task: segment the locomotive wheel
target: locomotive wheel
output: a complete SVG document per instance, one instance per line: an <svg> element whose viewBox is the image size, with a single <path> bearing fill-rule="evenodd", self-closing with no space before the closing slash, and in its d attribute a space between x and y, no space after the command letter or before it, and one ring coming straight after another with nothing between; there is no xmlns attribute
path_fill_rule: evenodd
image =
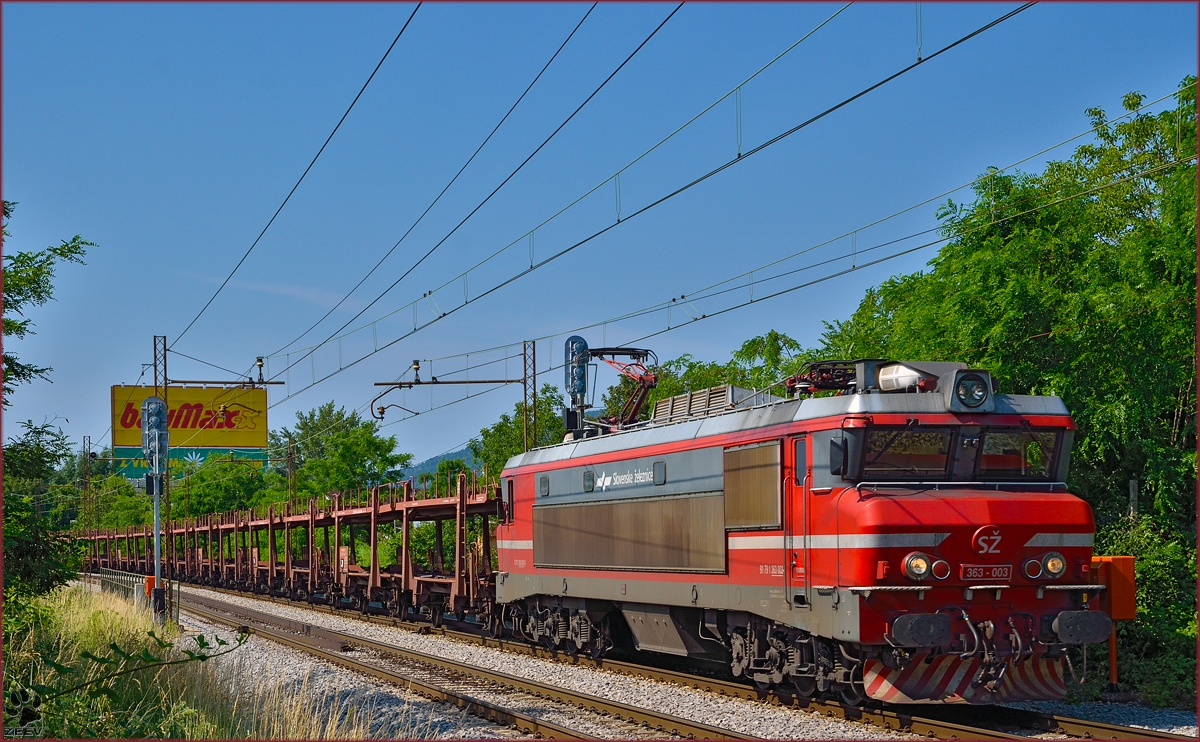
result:
<svg viewBox="0 0 1200 742"><path fill-rule="evenodd" d="M855 666L851 672L851 679L849 685L843 686L840 692L842 701L848 705L855 706L861 705L866 699L862 675L862 664Z"/></svg>
<svg viewBox="0 0 1200 742"><path fill-rule="evenodd" d="M734 632L731 636L731 671L734 677L738 677L742 676L748 664L748 660L746 652L745 639L740 632Z"/></svg>
<svg viewBox="0 0 1200 742"><path fill-rule="evenodd" d="M794 676L791 680L794 687L798 695L805 698L810 698L816 693L816 678L808 676Z"/></svg>

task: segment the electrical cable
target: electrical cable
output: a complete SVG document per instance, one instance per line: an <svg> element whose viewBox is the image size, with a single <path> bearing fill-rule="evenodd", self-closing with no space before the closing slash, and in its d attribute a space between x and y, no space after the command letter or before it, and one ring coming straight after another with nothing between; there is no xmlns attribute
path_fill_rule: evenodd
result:
<svg viewBox="0 0 1200 742"><path fill-rule="evenodd" d="M560 209L535 227L530 232L541 228L620 175L683 131L693 123L739 90L789 53L848 8L853 3L847 3L786 48L736 86L699 112L614 173ZM278 351L269 354L263 358L277 357L282 351L289 347L313 329L315 325L299 337L286 345ZM523 237L493 254L467 271L473 270L523 239ZM304 351L318 348L331 340L327 340L321 344L302 349Z"/></svg>
<svg viewBox="0 0 1200 742"><path fill-rule="evenodd" d="M799 255L851 236L852 235L870 228L914 210L920 207L948 196L966 188L970 188L984 181L994 177L997 174L1006 172L1022 164L1065 145L1071 142L1095 132L1102 126L1109 126L1114 123L1128 117L1136 115L1164 100L1168 98L1175 97L1181 92L1196 86L1195 82L1181 87L1177 90L1159 97L1142 105L1138 108L1121 115L1105 121L1057 143L1044 148L1039 151L1025 157L1005 167L996 169L992 171L979 176L968 182L916 203L885 216L863 225L820 243L813 245L798 252L789 255L767 264L758 267L752 270L724 280L715 285L745 277L748 273L752 273L760 271L775 264L789 260ZM363 330L372 324L380 321L380 318L365 325L360 326L348 332L338 336L333 339L340 340ZM472 351L471 354L481 353L508 347L516 347L519 343ZM488 258L472 267L468 272L477 268L488 260L512 245L510 244ZM453 358L459 357L463 354L459 354L435 359L424 359L427 360L447 360ZM934 231L938 228L936 227L910 235L910 237ZM434 290L435 292L455 281L457 278ZM321 346L313 346L302 350L315 350ZM390 316L395 312L387 314L381 320ZM557 213L561 214L569 205ZM683 126L675 132L681 131Z"/></svg>
<svg viewBox="0 0 1200 742"><path fill-rule="evenodd" d="M172 346L181 340L212 303L255 248L305 178L362 95L409 25L422 3L418 2L411 14L366 81L305 170L254 241L217 289L197 314L174 340Z"/></svg>
<svg viewBox="0 0 1200 742"><path fill-rule="evenodd" d="M938 50L922 61L913 63L788 130L713 169L623 218L618 222L614 222L575 243L515 274L477 295L464 300L462 304L444 311L424 324L416 327L318 380L276 402L272 407L282 403L353 366L467 306L495 292L601 236L618 226L648 211L775 144L876 89L1022 12L1037 3L1028 2ZM272 378L276 379L316 350L317 345Z"/></svg>
<svg viewBox="0 0 1200 742"><path fill-rule="evenodd" d="M681 1L671 12L561 124L498 185L453 228L386 289L334 332L322 345L334 337L379 301L423 262L473 216L537 154L583 109L658 32L677 12L685 4ZM284 370L273 376L272 381L281 375L309 356L312 352L305 352L294 362L290 363Z"/></svg>
<svg viewBox="0 0 1200 742"><path fill-rule="evenodd" d="M1072 199L1088 196L1111 187L1196 160L1196 154L1186 158L1172 161L1136 172L1121 178L1059 198L1008 216L1003 216L981 224L959 233L896 252L867 263L859 263L850 268L824 275L816 279L792 286L758 298L754 298L695 318L691 321L668 327L629 340L624 344L636 344L648 339L718 316L755 304L775 298L916 252L1004 222L1022 217ZM476 393L434 406L418 413L422 415L503 388L498 385ZM412 415L378 426L382 428L412 419L418 415ZM897 242L893 240L858 252L861 254ZM559 364L551 366L541 373L548 373L563 367ZM1069 328L1061 328L1052 332L1033 335L1029 339L1058 332ZM851 257L848 252L837 259L845 259ZM445 377L462 371L442 373ZM550 337L571 333L574 329ZM1168 306L1176 301L1160 306Z"/></svg>
<svg viewBox="0 0 1200 742"><path fill-rule="evenodd" d="M576 333L610 323L645 314L656 309L661 309L679 300L686 301L717 287L743 278L841 240L941 199L1013 169L1027 162L1090 134L1094 133L1102 126L1109 126L1123 119L1138 115L1169 98L1177 97L1180 93L1195 87L1196 83L1189 83L1170 93L1165 94L1147 102L1137 108L1105 121L1011 163L1007 166L990 171L968 182L947 190L833 237L752 269L690 292L682 296L627 314L568 330L566 334ZM471 355L479 355L506 349L519 349L521 342L484 348L430 359L421 359L426 363L439 362L456 359ZM480 363L458 371L446 372L444 376L500 363L508 358ZM913 233L884 244L891 244L935 231L941 227L934 227ZM335 339L341 339L366 328L369 324L354 329ZM253 369L253 363L244 373L234 375L240 378L249 375ZM533 339L540 341L565 333L557 333ZM877 245L862 252L867 252L881 246ZM788 49L774 59L779 59ZM789 50L801 42L797 41Z"/></svg>
<svg viewBox="0 0 1200 742"><path fill-rule="evenodd" d="M324 315L298 336L269 355L275 356L293 345L317 327L344 303L393 253L433 208L479 154L536 84L594 10L598 3L593 3L554 53L487 136L439 193L398 240L353 288L348 292Z"/></svg>
<svg viewBox="0 0 1200 742"><path fill-rule="evenodd" d="M1016 161L1005 167L995 169L968 182L879 218L836 236L812 245L775 260L672 299L629 313L562 332L538 337L533 340L542 341L564 334L574 334L606 324L645 314L651 311L663 309L679 300L696 300L716 295L703 293L715 288L741 279L825 246L832 244L962 190L976 185L1094 132L1098 129L1139 113L1168 98L1175 97L1181 92L1194 87L1197 83L1190 83L1169 94L1164 95L1120 116L1113 118ZM439 362L508 349L518 349L522 342L517 342L429 359L421 359L426 363ZM860 251L865 252L936 231L942 227L934 226ZM471 370L502 362L505 358L480 363L467 368ZM468 369L461 369L441 374L448 376ZM771 280L779 275L758 281Z"/></svg>
<svg viewBox="0 0 1200 742"><path fill-rule="evenodd" d="M191 360L230 374L239 379L246 378L247 374L239 374L236 372L226 368L180 352L168 349L169 353Z"/></svg>

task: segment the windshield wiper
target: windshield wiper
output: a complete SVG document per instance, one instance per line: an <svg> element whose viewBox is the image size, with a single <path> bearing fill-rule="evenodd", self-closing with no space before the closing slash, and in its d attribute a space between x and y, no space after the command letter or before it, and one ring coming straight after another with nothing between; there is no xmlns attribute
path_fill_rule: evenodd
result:
<svg viewBox="0 0 1200 742"><path fill-rule="evenodd" d="M914 418L909 420L906 426L903 430L899 430L895 432L883 447L871 460L866 463L867 466L873 465L877 463L880 457L887 452L890 448L898 439L900 435L907 432L917 424L917 420Z"/></svg>

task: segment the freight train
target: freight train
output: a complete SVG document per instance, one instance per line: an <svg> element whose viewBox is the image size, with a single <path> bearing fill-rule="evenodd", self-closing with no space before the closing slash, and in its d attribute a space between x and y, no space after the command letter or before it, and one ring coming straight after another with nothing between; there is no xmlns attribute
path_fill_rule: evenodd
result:
<svg viewBox="0 0 1200 742"><path fill-rule="evenodd" d="M1075 428L1059 397L1000 394L989 372L949 362L824 361L787 380L781 397L724 386L660 400L648 422L636 418L656 379L643 364L649 351L588 347L573 337L567 348L568 433L564 442L513 456L497 480L459 478L446 493L419 492L411 483L264 512L220 514L171 527L170 569L181 579L441 623L446 612L482 623L487 632L599 657L617 648L671 657L798 696L839 695L848 703L992 703L1063 698L1072 664L1066 647L1107 640L1113 627L1089 574L1094 528L1091 508L1064 487ZM606 358L634 381L635 393L617 417L590 418L584 404L588 362ZM97 566L151 572L148 531L88 532ZM448 566L431 553L427 566L414 567L409 536L415 522L454 521L454 559ZM380 568L378 535L387 526L400 536L395 565ZM357 566L355 525L370 543L370 564ZM467 543L467 525L474 516L496 528L483 527L475 544Z"/></svg>

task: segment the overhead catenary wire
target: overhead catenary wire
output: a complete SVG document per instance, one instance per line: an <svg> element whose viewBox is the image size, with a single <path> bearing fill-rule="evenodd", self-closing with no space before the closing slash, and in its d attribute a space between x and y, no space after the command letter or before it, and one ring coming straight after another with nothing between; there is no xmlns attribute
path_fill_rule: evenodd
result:
<svg viewBox="0 0 1200 742"><path fill-rule="evenodd" d="M788 54L847 9L853 3L846 3L824 20L763 65L733 88L700 111L614 173L563 207L529 231L527 235L530 252L530 265L534 262L533 253L534 233L595 192L611 181L616 181L618 222L620 218L619 178L622 174L694 123L704 115L734 94ZM516 244L525 240L527 236L523 236L478 263L466 272L473 270ZM282 351L296 342L295 339L280 350L269 354L266 358L277 357ZM313 350L331 341L327 340L322 343L301 351ZM458 277L434 290L435 292L459 279ZM313 328L309 328L300 337L308 333Z"/></svg>
<svg viewBox="0 0 1200 742"><path fill-rule="evenodd" d="M516 273L454 307L441 311L428 321L403 334L356 359L297 391L290 393L271 406L276 406L348 369L458 311L587 244L615 228L685 192L731 167L768 148L858 99L1022 12L1037 3L1029 2L1013 10L939 49L922 61L911 64L744 153L741 157L735 157L626 216L619 222L615 221L586 237ZM287 368L271 377L275 380L298 363L299 359L288 364ZM303 353L303 358L308 358L319 345ZM465 273L443 285L453 284ZM426 292L426 298L435 292Z"/></svg>
<svg viewBox="0 0 1200 742"><path fill-rule="evenodd" d="M854 267L828 274L821 277L704 315L690 322L668 327L630 339L624 344L636 344L652 338L690 326L694 323L735 311L751 304L756 304L851 273L871 267L953 239L961 235L954 235L903 250L867 263L861 263ZM1116 180L1062 197L1018 213L997 218L960 234L966 234L1026 215L1071 199L1084 197L1131 180L1137 179L1197 159L1194 154L1189 157L1173 161L1137 172ZM482 391L442 403L420 411L421 416L483 395L504 388L503 386L493 386ZM1032 335L1026 339L1032 339L1078 328L1059 328L1051 331ZM410 415L379 426L381 429L414 419L417 415ZM1181 303L1181 299L1144 309L1146 312ZM562 363L547 367L543 373L549 373L562 368ZM1113 321L1128 315L1121 315L1096 322ZM876 249L881 246L876 246L859 252L865 252ZM551 337L573 332L569 330ZM849 254L840 257L845 259ZM592 327L602 323L595 323Z"/></svg>
<svg viewBox="0 0 1200 742"><path fill-rule="evenodd" d="M239 379L245 378L248 375L244 373L240 374L237 372L221 366L181 352L168 349L169 353L197 362L210 367L230 374Z"/></svg>
<svg viewBox="0 0 1200 742"><path fill-rule="evenodd" d="M760 272L779 264L864 231L958 192L994 178L998 174L1012 170L1032 160L1095 132L1101 127L1110 126L1123 119L1138 115L1152 108L1163 101L1177 96L1195 86L1194 81L1144 103L1137 108L1111 118L1015 161L1006 166L992 170L967 182L856 227L836 236L806 247L773 261L757 266L752 269L689 292L683 296L672 299L642 310L638 310L639 314L651 309L664 307L678 299L685 300L730 282L738 281L745 278L751 273ZM473 350L466 354L453 354L436 358L422 360L437 362L456 359L471 354L479 355L506 349L520 348L521 342ZM566 332L577 332L626 318L626 314L600 322L584 326ZM940 227L935 226L888 242L891 244L935 231ZM370 325L363 325L338 338L346 337L363 329ZM476 368L500 362L501 360L489 361L470 367ZM253 363L246 371L236 376L246 377L253 368ZM535 338L537 340L544 340L557 334ZM794 48L799 41L788 48ZM453 374L457 372L449 372L445 375ZM774 58L779 59L783 53Z"/></svg>
<svg viewBox="0 0 1200 742"><path fill-rule="evenodd" d="M1004 167L992 170L972 180L844 232L836 236L808 246L777 259L689 292L683 296L670 299L645 308L559 333L533 338L540 341L564 334L575 333L664 308L678 301L697 300L713 295L704 293L726 284L736 282L805 254L847 238L919 208L990 179L1054 150L1095 132L1099 128L1138 114L1169 98L1175 97L1197 84L1189 83L1172 92L1150 101L1135 109L1113 118L1024 157ZM517 342L422 360L426 362L438 362L457 359L470 355L480 355L507 349L515 349L521 347L521 342ZM941 226L937 225L874 246L862 252L867 252L937 231ZM502 362L505 358L479 363L469 368L474 369ZM447 376L458 372L452 371L441 374ZM758 281L760 283L773 279L769 277Z"/></svg>
<svg viewBox="0 0 1200 742"><path fill-rule="evenodd" d="M617 75L678 11L685 4L681 1L667 16L565 120L477 205L454 227L406 270L387 288L334 332L325 342L333 339L338 334L373 306L409 275L454 234L514 177ZM271 378L277 378L311 355L312 351L305 351L295 362L289 362L285 369Z"/></svg>
<svg viewBox="0 0 1200 742"><path fill-rule="evenodd" d="M347 117L408 27L423 2L418 3L363 85L309 164L256 238L210 298L182 331L175 338L171 346L180 341L214 301L261 240L303 181Z"/></svg>
<svg viewBox="0 0 1200 742"><path fill-rule="evenodd" d="M965 230L896 252L870 262L857 264L849 268L824 275L816 279L795 285L693 318L691 321L668 327L631 339L627 343L636 343L721 315L861 270L985 229L1010 220L1019 218L1070 200L1088 196L1114 186L1150 175L1196 159L1194 154L1189 157L1160 164L1099 185L1056 198L1042 204L1010 215L998 217ZM555 337L614 322L620 319L661 311L660 304L658 308L629 313L620 318L604 320L586 326L557 333L547 337ZM849 258L850 252L824 261L766 279L771 280L814 267ZM483 394L502 387L497 386L420 412L424 414L447 405ZM884 242L858 252L867 253L909 238L905 237ZM489 361L476 366L490 365L499 361ZM444 377L464 370L443 373ZM562 366L550 366L547 373ZM414 415L383 426L409 419ZM1039 337L1048 333L1041 333L1030 337ZM471 354L483 352L475 349Z"/></svg>
<svg viewBox="0 0 1200 742"><path fill-rule="evenodd" d="M455 174L406 231L354 287L349 291L330 309L319 319L295 338L270 355L275 356L293 345L315 329L357 291L393 253L421 222L474 160L525 98L574 36L598 4L594 2L549 59L512 105Z"/></svg>

